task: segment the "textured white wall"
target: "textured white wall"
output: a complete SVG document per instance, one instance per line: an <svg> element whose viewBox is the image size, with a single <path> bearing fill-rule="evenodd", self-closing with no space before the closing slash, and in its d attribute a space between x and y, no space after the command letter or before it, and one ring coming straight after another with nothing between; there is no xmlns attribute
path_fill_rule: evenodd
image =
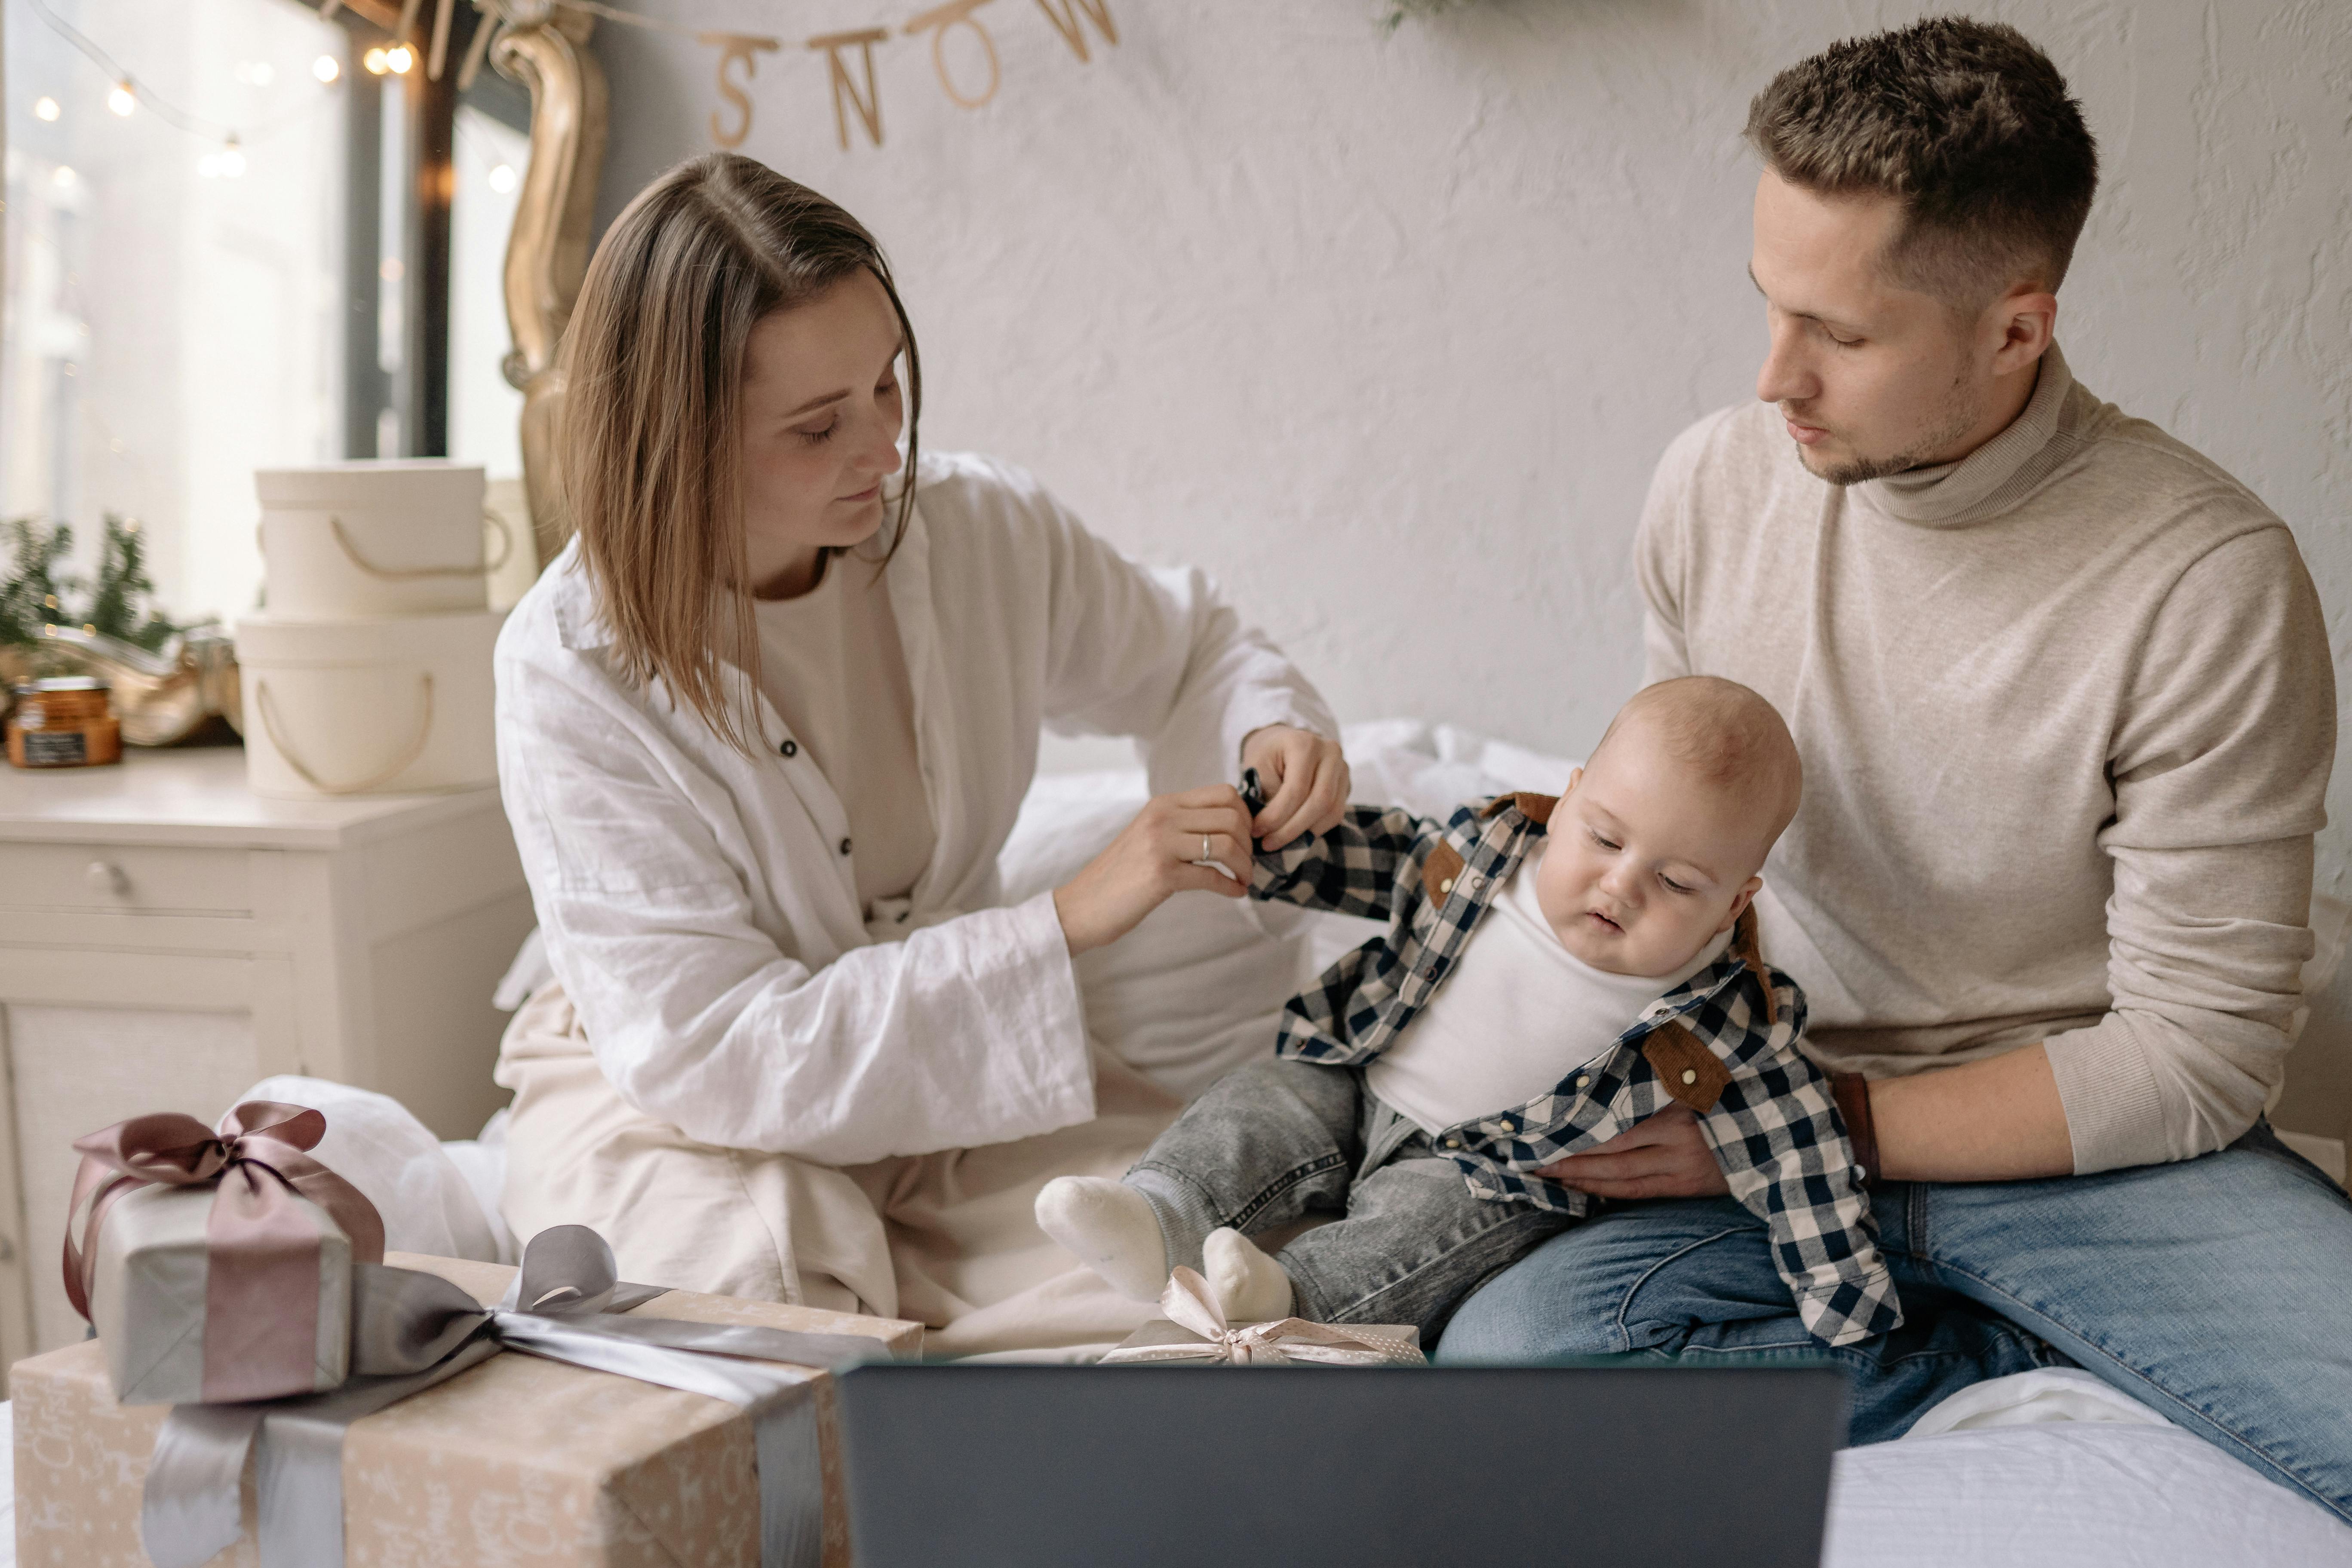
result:
<svg viewBox="0 0 2352 1568"><path fill-rule="evenodd" d="M1293 651L1351 720L1394 713L1451 719L1555 752L1585 749L1639 677L1638 617L1627 548L1654 458L1685 422L1751 392L1762 320L1744 271L1753 164L1737 139L1748 100L1776 68L1832 40L1934 8L1822 0L1486 0L1442 23L1379 31L1377 0L1110 0L1123 41L1082 68L1028 0L982 9L1003 58L1003 92L978 112L948 102L919 38L877 50L887 145L837 150L822 57L794 48L763 58L747 151L836 197L875 228L893 256L926 353L929 443L986 449L1032 466L1103 532L1146 557L1199 562ZM2338 0L2034 0L1978 6L2034 37L2068 74L2103 144L2107 177L2063 300L2060 335L2085 383L2223 461L2294 526L2327 605L2342 669L2352 629L2352 8ZM713 50L607 25L598 44L612 79L615 129L603 196L607 216L666 163L708 147ZM804 34L904 19L922 0L659 0L664 15L708 26ZM2339 776L2321 881L2351 893L2352 779Z"/></svg>

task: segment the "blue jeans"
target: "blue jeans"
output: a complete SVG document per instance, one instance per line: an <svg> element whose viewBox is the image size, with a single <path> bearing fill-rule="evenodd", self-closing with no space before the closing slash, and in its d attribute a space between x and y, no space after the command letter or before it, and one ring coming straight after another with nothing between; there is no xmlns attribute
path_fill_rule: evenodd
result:
<svg viewBox="0 0 2352 1568"><path fill-rule="evenodd" d="M1934 1402L1974 1382L2053 1363L2051 1348L2352 1523L2352 1201L2260 1123L2227 1150L2192 1161L2022 1184L1882 1184L1873 1205L1880 1239L1902 1292L1906 1325L1883 1340L1829 1352L1809 1341L1774 1270L1763 1226L1729 1198L1622 1205L1551 1240L1492 1280L1458 1310L1438 1351L1441 1363L1621 1354L1689 1361L1836 1358L1853 1374L1852 1440L1862 1444L1898 1436Z"/></svg>

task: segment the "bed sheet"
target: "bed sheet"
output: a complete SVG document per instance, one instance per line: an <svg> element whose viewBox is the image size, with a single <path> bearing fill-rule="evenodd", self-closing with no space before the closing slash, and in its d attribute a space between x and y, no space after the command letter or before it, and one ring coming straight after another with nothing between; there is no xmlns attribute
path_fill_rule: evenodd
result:
<svg viewBox="0 0 2352 1568"><path fill-rule="evenodd" d="M1823 1568L2325 1568L2352 1564L2352 1527L2084 1372L2052 1369L1999 1379L1960 1392L1930 1412L1900 1441L1843 1451L1835 1458Z"/></svg>

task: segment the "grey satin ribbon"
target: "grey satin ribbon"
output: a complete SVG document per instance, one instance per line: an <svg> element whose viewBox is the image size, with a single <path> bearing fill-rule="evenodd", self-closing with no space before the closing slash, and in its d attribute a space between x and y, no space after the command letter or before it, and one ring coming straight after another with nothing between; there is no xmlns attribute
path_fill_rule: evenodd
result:
<svg viewBox="0 0 2352 1568"><path fill-rule="evenodd" d="M352 1424L509 1349L724 1400L751 1414L760 1484L761 1568L815 1568L822 1561L823 1506L815 1380L786 1374L769 1363L827 1368L888 1355L873 1338L619 1316L663 1289L618 1282L610 1248L593 1229L567 1225L535 1236L502 1304L486 1311L462 1289L435 1275L378 1265L354 1265L352 1378L329 1394L255 1404L175 1405L158 1434L143 1492L141 1535L154 1568L194 1568L242 1538L240 1481L247 1454L258 1436L257 1529L260 1568L340 1568L343 1562L342 1442Z"/></svg>

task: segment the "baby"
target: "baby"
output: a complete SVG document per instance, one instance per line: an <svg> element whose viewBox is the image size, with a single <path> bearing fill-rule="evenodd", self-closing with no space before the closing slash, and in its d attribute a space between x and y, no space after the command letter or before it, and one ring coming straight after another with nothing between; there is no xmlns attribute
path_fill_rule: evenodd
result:
<svg viewBox="0 0 2352 1568"><path fill-rule="evenodd" d="M1391 922L1286 1005L1275 1055L1229 1074L1184 1112L1123 1179L1061 1177L1043 1189L1035 1208L1042 1228L1129 1297L1155 1300L1173 1266L1202 1268L1230 1319L1414 1323L1428 1342L1476 1285L1587 1213L1594 1200L1540 1173L1549 1162L1594 1147L1675 1102L1695 1111L1734 1196L1769 1225L1779 1268L1811 1332L1829 1344L1848 1344L1898 1326L1900 1304L1872 1234L1866 1193L1824 1074L1798 1051L1805 1003L1792 980L1761 962L1750 905L1766 856L1798 806L1801 765L1786 727L1769 702L1736 682L1695 676L1650 686L1627 703L1564 796L1509 795L1459 808L1444 825L1396 809L1352 808L1335 829L1258 856L1252 894ZM1290 1237L1270 1255L1251 1238Z"/></svg>

